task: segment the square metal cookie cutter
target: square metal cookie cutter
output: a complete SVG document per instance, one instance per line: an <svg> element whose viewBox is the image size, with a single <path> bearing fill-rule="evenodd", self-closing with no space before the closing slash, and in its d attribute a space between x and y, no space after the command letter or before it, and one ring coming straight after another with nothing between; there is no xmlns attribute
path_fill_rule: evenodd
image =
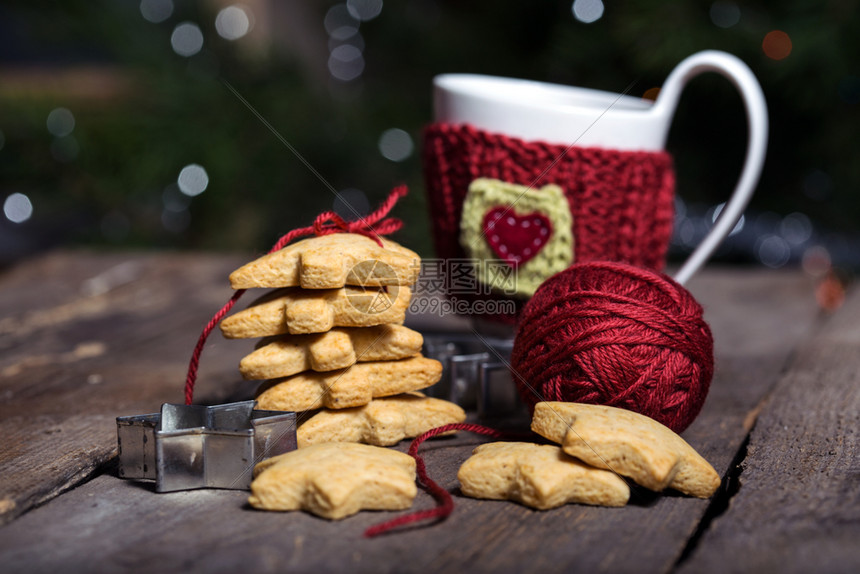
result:
<svg viewBox="0 0 860 574"><path fill-rule="evenodd" d="M453 402L468 410L476 409L480 419L506 418L529 415L525 405L520 398L509 367L510 356L513 344L513 337L479 336L467 333L432 333L424 336L424 355L442 362L444 374L437 384L424 391L427 395Z"/></svg>
<svg viewBox="0 0 860 574"><path fill-rule="evenodd" d="M160 413L121 417L116 418L119 456L119 477L133 479L154 479L157 493L202 488L249 489L254 465L261 460L297 449L295 412L255 410L255 400L213 406L163 404Z"/></svg>

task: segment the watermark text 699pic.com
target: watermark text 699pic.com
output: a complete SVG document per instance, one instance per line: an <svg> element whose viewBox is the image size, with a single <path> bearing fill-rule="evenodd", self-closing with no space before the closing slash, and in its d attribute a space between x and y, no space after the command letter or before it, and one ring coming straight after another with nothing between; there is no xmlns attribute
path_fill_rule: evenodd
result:
<svg viewBox="0 0 860 574"><path fill-rule="evenodd" d="M516 270L503 260L481 260L464 258L462 259L426 259L422 261L420 278L414 287L409 309L410 313L423 314L432 314L442 316L450 314L475 315L516 314L516 303L510 297L516 293ZM490 279L489 284L478 280L475 271L477 265L484 266L485 276ZM502 285L502 288L491 288L490 284Z"/></svg>

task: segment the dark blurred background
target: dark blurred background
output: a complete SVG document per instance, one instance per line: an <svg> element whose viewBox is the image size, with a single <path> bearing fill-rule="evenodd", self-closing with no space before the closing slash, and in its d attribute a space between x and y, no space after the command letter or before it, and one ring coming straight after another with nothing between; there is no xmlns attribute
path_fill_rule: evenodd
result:
<svg viewBox="0 0 860 574"><path fill-rule="evenodd" d="M717 255L723 261L771 266L802 265L810 274L860 267L860 163L856 159L860 106L860 24L856 1L627 1L353 0L343 3L302 0L117 0L78 2L3 1L0 17L0 266L62 244L103 248L265 250L284 232L310 222L315 213L338 206L332 193L236 96L240 93L324 178L361 212L375 206L397 182L406 182L412 191L395 212L407 222L398 239L426 256L431 255L430 227L421 177L420 133L431 118L431 77L442 72L471 72L528 78L620 92L632 84L630 94L651 98L672 68L685 57L702 49L725 49L747 62L761 82L770 108L771 128L768 160L757 192L742 222ZM706 75L691 82L682 100L667 144L676 161L679 197L672 257L679 260L703 236L736 181L745 149L746 128L741 100L724 78Z"/></svg>

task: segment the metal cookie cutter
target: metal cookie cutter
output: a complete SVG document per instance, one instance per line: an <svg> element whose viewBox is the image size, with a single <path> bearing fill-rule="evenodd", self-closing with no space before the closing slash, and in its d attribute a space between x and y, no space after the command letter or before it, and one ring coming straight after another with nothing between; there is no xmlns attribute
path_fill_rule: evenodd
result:
<svg viewBox="0 0 860 574"><path fill-rule="evenodd" d="M428 395L449 400L467 409L476 409L480 418L486 419L519 415L527 412L520 398L508 366L513 343L510 337L486 337L463 333L449 334L435 333L424 336L424 354L441 362L443 366L443 375L439 382L425 391Z"/></svg>
<svg viewBox="0 0 860 574"><path fill-rule="evenodd" d="M296 416L294 412L254 410L255 400L213 406L163 404L160 413L121 417L116 418L119 455L119 474L120 478L155 479L157 493L202 488L249 489L254 465L261 460L296 449Z"/></svg>

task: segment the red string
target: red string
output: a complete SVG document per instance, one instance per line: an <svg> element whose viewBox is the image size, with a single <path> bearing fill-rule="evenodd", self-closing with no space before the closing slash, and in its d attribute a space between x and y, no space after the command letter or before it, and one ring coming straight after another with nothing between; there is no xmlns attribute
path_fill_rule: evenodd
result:
<svg viewBox="0 0 860 574"><path fill-rule="evenodd" d="M281 237L275 245L270 249L269 253L280 250L298 237L313 235L320 236L336 233L354 233L364 235L372 239L382 247L381 235L387 235L402 228L402 221L395 218L384 219L399 199L405 196L409 191L404 184L394 188L377 210L363 218L348 222L332 211L319 214L311 226L293 230ZM207 339L211 332L218 323L232 308L246 290L242 289L236 291L228 302L211 318L202 331L190 359L185 386L185 405L192 405L194 388L196 381L200 358Z"/></svg>
<svg viewBox="0 0 860 574"><path fill-rule="evenodd" d="M481 434L499 439L503 438L507 435L501 431L480 425L469 423L454 423L432 429L418 436L412 441L408 454L416 460L416 471L418 484L428 492L437 502L437 507L427 510L419 511L404 515L369 528L364 533L364 537L374 537L399 527L421 521L428 520L442 520L448 517L454 509L453 499L448 492L429 477L423 458L418 453L419 447L425 440L453 430L462 430Z"/></svg>

